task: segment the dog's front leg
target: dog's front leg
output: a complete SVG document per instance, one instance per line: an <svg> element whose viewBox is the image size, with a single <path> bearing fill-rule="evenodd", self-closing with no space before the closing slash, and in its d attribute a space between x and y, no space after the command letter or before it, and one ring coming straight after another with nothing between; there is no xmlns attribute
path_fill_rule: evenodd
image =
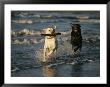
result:
<svg viewBox="0 0 110 87"><path fill-rule="evenodd" d="M44 47L44 51L43 62L47 61L46 60L46 49Z"/></svg>

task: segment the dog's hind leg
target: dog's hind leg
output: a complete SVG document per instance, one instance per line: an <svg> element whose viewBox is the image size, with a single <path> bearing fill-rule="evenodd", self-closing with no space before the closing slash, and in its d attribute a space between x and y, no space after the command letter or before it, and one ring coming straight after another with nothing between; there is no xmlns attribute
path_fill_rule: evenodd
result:
<svg viewBox="0 0 110 87"><path fill-rule="evenodd" d="M44 48L44 50L43 61L44 62L46 62L46 52Z"/></svg>
<svg viewBox="0 0 110 87"><path fill-rule="evenodd" d="M57 56L57 50L55 48L54 53L54 58L56 62Z"/></svg>
<svg viewBox="0 0 110 87"><path fill-rule="evenodd" d="M74 46L72 44L72 50L74 50Z"/></svg>

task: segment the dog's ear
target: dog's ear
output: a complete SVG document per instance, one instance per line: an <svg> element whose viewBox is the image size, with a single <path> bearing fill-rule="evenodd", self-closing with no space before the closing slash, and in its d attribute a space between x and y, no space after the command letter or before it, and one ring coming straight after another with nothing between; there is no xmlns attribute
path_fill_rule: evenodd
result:
<svg viewBox="0 0 110 87"><path fill-rule="evenodd" d="M79 27L81 27L80 24L75 24Z"/></svg>
<svg viewBox="0 0 110 87"><path fill-rule="evenodd" d="M79 27L80 28L81 27L80 24L76 24L70 23L71 27Z"/></svg>

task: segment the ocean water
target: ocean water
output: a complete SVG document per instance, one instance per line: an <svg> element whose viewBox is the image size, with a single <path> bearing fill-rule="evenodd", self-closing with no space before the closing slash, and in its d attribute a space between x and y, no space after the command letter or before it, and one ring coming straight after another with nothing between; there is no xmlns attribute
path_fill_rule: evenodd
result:
<svg viewBox="0 0 110 87"><path fill-rule="evenodd" d="M53 77L99 77L100 75L100 12L98 11L12 11L11 14L11 64L11 76L14 77L48 77L46 76ZM65 35L61 35L57 36L58 44L58 48L57 52L56 61L47 65L43 65L41 62L43 55L44 37L40 35L40 34L45 31L43 30L49 27L53 27L56 26L56 32L61 32ZM71 30L71 26L70 23L79 24L81 25L81 29L83 41L82 44L82 49L80 53L74 53L71 48L70 39L70 35L69 31Z"/></svg>

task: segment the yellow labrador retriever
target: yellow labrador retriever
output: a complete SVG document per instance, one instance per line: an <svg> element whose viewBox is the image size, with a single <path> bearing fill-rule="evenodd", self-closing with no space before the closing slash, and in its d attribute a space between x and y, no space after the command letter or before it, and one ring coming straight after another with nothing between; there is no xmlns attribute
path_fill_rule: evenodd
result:
<svg viewBox="0 0 110 87"><path fill-rule="evenodd" d="M45 33L47 34L41 34L45 36L44 50L44 55L43 62L45 62L49 59L53 57L51 56L56 53L58 43L57 45L57 42L56 35L60 35L60 33L55 33L55 29L53 28L47 28L46 30L45 28Z"/></svg>

